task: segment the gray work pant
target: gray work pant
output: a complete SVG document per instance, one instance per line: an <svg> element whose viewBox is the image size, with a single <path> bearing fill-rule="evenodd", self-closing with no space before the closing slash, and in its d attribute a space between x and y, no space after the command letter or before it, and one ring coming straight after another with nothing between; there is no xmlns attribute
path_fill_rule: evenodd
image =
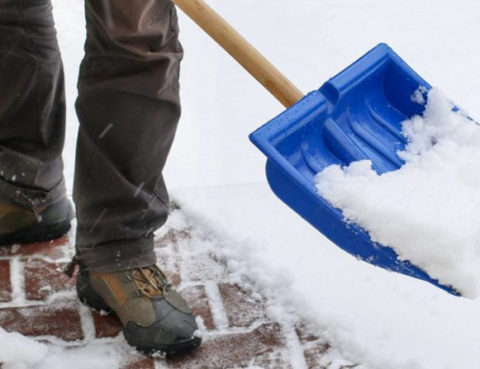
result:
<svg viewBox="0 0 480 369"><path fill-rule="evenodd" d="M78 223L76 237L77 259L90 270L111 271L154 264L156 260L153 248L153 232L166 221L169 201L162 175L162 171L174 137L180 113L179 90L179 66L183 53L178 37L178 27L175 8L170 0L85 0L87 35L84 58L80 70L76 108L80 123L77 146L74 194ZM0 191L18 199L18 194L25 193L23 205L55 200L64 195L62 153L65 130L65 102L62 63L57 42L50 0L0 0Z"/></svg>

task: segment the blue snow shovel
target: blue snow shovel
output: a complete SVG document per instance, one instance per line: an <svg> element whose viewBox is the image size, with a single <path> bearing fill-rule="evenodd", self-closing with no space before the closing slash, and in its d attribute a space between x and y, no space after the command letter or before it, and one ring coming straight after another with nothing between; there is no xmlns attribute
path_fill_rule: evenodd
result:
<svg viewBox="0 0 480 369"><path fill-rule="evenodd" d="M401 123L415 115L422 114L425 107L412 101L412 96L421 86L426 92L432 87L403 61L391 48L384 44L379 45L327 82L319 89L305 96L268 61L202 0L173 0L179 7L213 38L278 99L288 109L250 135L250 139L267 157L266 174L272 190L282 201L342 249L360 259L377 266L426 281L454 295L460 295L452 286L442 285L417 266L406 260L400 260L394 250L372 241L367 232L359 227L346 223L340 210L333 207L317 193L314 180L317 173L332 164L347 165L354 161L367 159L372 161L374 169L379 173L396 170L404 164L396 153L405 147L406 141L401 132Z"/></svg>

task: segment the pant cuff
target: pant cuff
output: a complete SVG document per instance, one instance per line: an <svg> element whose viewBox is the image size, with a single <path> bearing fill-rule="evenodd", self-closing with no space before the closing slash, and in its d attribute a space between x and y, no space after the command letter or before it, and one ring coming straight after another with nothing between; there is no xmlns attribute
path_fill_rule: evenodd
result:
<svg viewBox="0 0 480 369"><path fill-rule="evenodd" d="M154 249L153 235L147 238L136 240L131 240L121 241L86 247L77 247L77 253L76 258L83 268L90 271L105 273L110 272L114 272L131 269L150 266L156 264L157 258Z"/></svg>
<svg viewBox="0 0 480 369"><path fill-rule="evenodd" d="M24 208L31 209L35 209L39 207L53 203L64 197L66 193L65 183L63 178L54 188L49 191L23 186L6 180L0 177L0 194L1 194L9 199L14 203Z"/></svg>

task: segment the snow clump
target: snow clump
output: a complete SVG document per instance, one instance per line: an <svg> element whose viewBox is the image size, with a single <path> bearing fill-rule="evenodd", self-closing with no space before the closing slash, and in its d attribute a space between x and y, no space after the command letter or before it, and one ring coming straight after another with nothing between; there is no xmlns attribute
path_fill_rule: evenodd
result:
<svg viewBox="0 0 480 369"><path fill-rule="evenodd" d="M432 277L438 279L442 284L454 286L464 297L476 298L480 293L480 160L480 126L457 109L438 89L434 88L429 92L423 116L416 116L402 123L402 132L409 142L405 149L397 154L406 162L400 169L379 175L372 168L372 163L367 160L354 162L343 168L337 165L329 166L316 176L317 191L334 206L342 210L345 221L355 223L367 231L373 241L393 248L401 259L409 260L423 269ZM421 90L411 98L421 104Z"/></svg>

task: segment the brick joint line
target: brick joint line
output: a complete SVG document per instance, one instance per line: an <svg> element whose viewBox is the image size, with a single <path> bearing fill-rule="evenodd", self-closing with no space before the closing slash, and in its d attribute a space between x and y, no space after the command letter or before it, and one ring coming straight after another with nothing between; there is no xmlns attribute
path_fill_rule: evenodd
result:
<svg viewBox="0 0 480 369"><path fill-rule="evenodd" d="M217 284L213 282L205 283L205 292L210 305L212 315L214 323L218 330L224 330L229 328L229 322L219 289Z"/></svg>

